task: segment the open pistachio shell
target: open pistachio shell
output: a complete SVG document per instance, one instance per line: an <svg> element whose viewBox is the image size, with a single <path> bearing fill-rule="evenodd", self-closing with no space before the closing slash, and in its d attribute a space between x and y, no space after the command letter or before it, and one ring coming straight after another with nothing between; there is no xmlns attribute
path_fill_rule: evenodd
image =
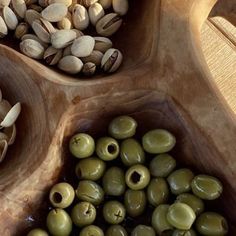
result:
<svg viewBox="0 0 236 236"><path fill-rule="evenodd" d="M16 136L16 127L14 123L12 126L5 128L4 129L4 135L6 135L7 139L6 137L6 141L8 142L8 145L10 145L14 143Z"/></svg>

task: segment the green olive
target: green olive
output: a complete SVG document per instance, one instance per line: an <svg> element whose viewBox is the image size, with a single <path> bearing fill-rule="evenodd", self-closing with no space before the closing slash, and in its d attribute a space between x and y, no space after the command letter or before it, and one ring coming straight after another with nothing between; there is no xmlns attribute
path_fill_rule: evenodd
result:
<svg viewBox="0 0 236 236"><path fill-rule="evenodd" d="M69 145L70 151L75 157L80 158L85 158L91 156L94 152L95 148L95 144L94 139L89 135L84 133L80 133L75 135L70 139L70 141Z"/></svg>
<svg viewBox="0 0 236 236"><path fill-rule="evenodd" d="M124 227L123 227L120 225L113 225L109 227L106 232L105 236L128 236L128 234Z"/></svg>
<svg viewBox="0 0 236 236"><path fill-rule="evenodd" d="M191 186L194 194L202 199L207 200L214 200L218 198L221 194L223 191L223 187L221 182L216 178L211 176L205 175L197 175L193 180Z"/></svg>
<svg viewBox="0 0 236 236"><path fill-rule="evenodd" d="M178 202L171 205L168 210L167 217L167 221L173 226L178 229L183 230L189 230L194 222L196 218L196 216L192 208L189 206L187 204Z"/></svg>
<svg viewBox="0 0 236 236"><path fill-rule="evenodd" d="M95 181L99 180L103 175L105 171L106 166L105 162L98 158L94 157L89 157L91 158L87 158L80 161L79 162L76 166L76 171L75 169L76 174L79 179L83 179Z"/></svg>
<svg viewBox="0 0 236 236"><path fill-rule="evenodd" d="M166 177L175 169L176 165L176 161L173 157L168 154L161 154L152 159L152 160L150 163L150 172L152 176L157 177Z"/></svg>
<svg viewBox="0 0 236 236"><path fill-rule="evenodd" d="M89 202L95 205L98 205L102 203L104 199L104 192L102 188L95 182L88 180L82 180L84 181L80 181L78 186L76 190L76 194L79 200Z"/></svg>
<svg viewBox="0 0 236 236"><path fill-rule="evenodd" d="M113 160L117 158L119 154L119 146L118 142L114 139L110 137L103 137L99 139L98 140L96 144L96 152L99 158L100 158L105 161L109 161Z"/></svg>
<svg viewBox="0 0 236 236"><path fill-rule="evenodd" d="M94 206L91 203L87 202L81 202L79 203L73 207L71 214L71 218L73 222L76 226L80 227L92 224L95 221L96 217L96 210Z"/></svg>
<svg viewBox="0 0 236 236"><path fill-rule="evenodd" d="M103 215L106 222L110 224L119 224L124 220L126 213L125 207L120 202L116 201L108 201L110 202L106 202L103 208Z"/></svg>
<svg viewBox="0 0 236 236"><path fill-rule="evenodd" d="M145 192L141 190L134 190L128 189L125 193L124 198L124 202L127 213L132 217L136 217L141 215L145 210L147 201Z"/></svg>
<svg viewBox="0 0 236 236"><path fill-rule="evenodd" d="M210 212L204 212L204 213L200 215L196 221L196 223L195 225L197 230L201 235L212 236L220 236L227 235L228 231L228 224L225 218L219 214L218 213Z"/></svg>
<svg viewBox="0 0 236 236"><path fill-rule="evenodd" d="M72 230L72 222L70 217L66 211L62 209L55 209L50 211L47 217L47 226L50 233L51 234L55 236L69 236Z"/></svg>
<svg viewBox="0 0 236 236"><path fill-rule="evenodd" d="M193 172L189 169L185 169L179 169L171 173L167 179L168 182L172 193L176 195L188 192L191 190L191 183L194 176Z"/></svg>
<svg viewBox="0 0 236 236"><path fill-rule="evenodd" d="M139 225L135 227L131 234L131 236L156 236L156 234L153 228L149 226L143 225Z"/></svg>
<svg viewBox="0 0 236 236"><path fill-rule="evenodd" d="M192 229L186 231L184 230L180 230L176 229L173 233L172 236L197 236L196 232Z"/></svg>
<svg viewBox="0 0 236 236"><path fill-rule="evenodd" d="M115 166L110 168L105 172L103 179L103 188L106 194L112 196L121 196L125 191L126 186L125 181L125 175L123 170Z"/></svg>
<svg viewBox="0 0 236 236"><path fill-rule="evenodd" d="M129 168L126 173L125 178L126 183L129 188L133 190L139 190L143 189L149 184L150 180L150 175L149 171L145 166L138 164Z"/></svg>
<svg viewBox="0 0 236 236"><path fill-rule="evenodd" d="M66 208L71 205L73 201L75 196L75 192L73 188L70 184L63 182L61 183L59 183L53 186L50 192L49 197L51 203L54 207L61 208Z"/></svg>
<svg viewBox="0 0 236 236"><path fill-rule="evenodd" d="M159 154L168 152L175 146L176 140L174 136L168 131L163 129L156 129L148 132L143 136L142 141L143 147L146 152L153 154Z"/></svg>
<svg viewBox="0 0 236 236"><path fill-rule="evenodd" d="M173 227L167 220L167 216L168 210L170 206L171 205L163 204L155 208L152 215L152 227L154 228L158 235L162 235L162 233L169 231L173 229Z"/></svg>
<svg viewBox="0 0 236 236"><path fill-rule="evenodd" d="M152 179L149 184L147 190L147 197L150 204L156 207L157 206L161 204L167 203L169 196L169 190L168 185L165 179L163 178L154 178L156 179Z"/></svg>
<svg viewBox="0 0 236 236"><path fill-rule="evenodd" d="M104 234L102 230L102 229L97 226L93 225L89 225L82 229L79 235L80 236L104 236Z"/></svg>
<svg viewBox="0 0 236 236"><path fill-rule="evenodd" d="M49 236L47 232L45 230L38 228L32 230L26 235L29 236Z"/></svg>
<svg viewBox="0 0 236 236"><path fill-rule="evenodd" d="M194 211L196 215L197 216L203 212L204 210L204 204L203 200L192 194L188 193L184 193L182 194L178 196L177 195L176 202L179 202L184 203L190 206Z"/></svg>
<svg viewBox="0 0 236 236"><path fill-rule="evenodd" d="M129 138L135 135L137 126L137 122L131 117L129 116L121 116L114 118L110 123L108 129L109 134L116 139L124 139Z"/></svg>
<svg viewBox="0 0 236 236"><path fill-rule="evenodd" d="M131 166L137 164L143 164L145 161L145 154L143 149L139 142L134 139L130 138L125 140L121 143L120 152L122 162L127 166Z"/></svg>

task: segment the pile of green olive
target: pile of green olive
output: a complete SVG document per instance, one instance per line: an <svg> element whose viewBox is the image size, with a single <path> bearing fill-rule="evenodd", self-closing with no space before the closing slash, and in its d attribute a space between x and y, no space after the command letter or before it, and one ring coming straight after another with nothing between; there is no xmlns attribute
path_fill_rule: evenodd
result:
<svg viewBox="0 0 236 236"><path fill-rule="evenodd" d="M49 213L46 221L48 233L55 236L67 236L71 235L86 236L153 236L157 235L186 236L206 235L213 236L222 236L228 234L228 227L226 219L220 214L205 210L205 205L210 201L219 198L223 190L222 184L217 178L202 174L196 175L188 168L176 168L176 160L169 153L176 144L176 139L169 131L162 129L156 129L149 131L143 135L140 143L136 137L137 122L131 116L119 116L112 120L108 127L109 136L100 138L95 141L89 134L81 133L75 135L70 139L69 147L71 154L79 160L75 168L75 172L79 182L77 188L73 188L71 184L64 182L59 183L52 187L49 196L49 200L54 208ZM49 235L45 230L37 228L30 231L27 236L45 236ZM130 218L135 222L130 228ZM75 227L78 233L72 233Z"/></svg>

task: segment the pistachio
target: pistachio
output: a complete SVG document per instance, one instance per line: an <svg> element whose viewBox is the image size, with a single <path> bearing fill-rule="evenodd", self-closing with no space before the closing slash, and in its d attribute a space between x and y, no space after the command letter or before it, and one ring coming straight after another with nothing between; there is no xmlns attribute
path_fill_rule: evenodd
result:
<svg viewBox="0 0 236 236"><path fill-rule="evenodd" d="M52 65L53 65L57 64L62 57L62 49L58 49L54 48L51 45L49 48L48 47L44 53L44 58L47 64Z"/></svg>
<svg viewBox="0 0 236 236"><path fill-rule="evenodd" d="M108 49L106 53L104 55L102 59L101 66L104 71L110 73L114 72L118 69L122 62L123 57L121 52L117 49L111 48L112 49Z"/></svg>
<svg viewBox="0 0 236 236"><path fill-rule="evenodd" d="M30 5L38 3L38 0L25 0L25 2L26 6L30 6Z"/></svg>
<svg viewBox="0 0 236 236"><path fill-rule="evenodd" d="M41 14L38 12L32 9L30 9L26 11L25 16L25 21L30 25L32 25L33 22L38 19L38 21L41 17Z"/></svg>
<svg viewBox="0 0 236 236"><path fill-rule="evenodd" d="M49 5L50 5L54 3L61 3L68 7L72 4L72 0L50 0L48 1Z"/></svg>
<svg viewBox="0 0 236 236"><path fill-rule="evenodd" d="M68 7L68 11L72 13L75 6L76 5L78 4L77 0L72 0L72 2L70 6Z"/></svg>
<svg viewBox="0 0 236 236"><path fill-rule="evenodd" d="M129 6L128 0L112 0L112 2L113 10L118 14L122 16L126 14L127 14Z"/></svg>
<svg viewBox="0 0 236 236"><path fill-rule="evenodd" d="M24 18L27 8L24 0L12 0L11 2L14 10L16 13L20 18Z"/></svg>
<svg viewBox="0 0 236 236"><path fill-rule="evenodd" d="M48 0L38 0L38 4L43 7L47 7L49 4Z"/></svg>
<svg viewBox="0 0 236 236"><path fill-rule="evenodd" d="M103 53L99 52L101 51L93 50L91 54L90 55L86 57L82 57L81 59L83 62L84 63L92 62L93 63L97 66L99 66L101 63L103 57Z"/></svg>
<svg viewBox="0 0 236 236"><path fill-rule="evenodd" d="M5 6L9 6L11 1L12 0L0 0L0 8L3 8Z"/></svg>
<svg viewBox="0 0 236 236"><path fill-rule="evenodd" d="M0 143L0 162L2 162L5 157L8 147L7 141L5 140L1 140Z"/></svg>
<svg viewBox="0 0 236 236"><path fill-rule="evenodd" d="M29 57L36 59L42 59L43 57L44 51L44 47L38 41L31 39L24 39L20 44L20 49L23 53Z"/></svg>
<svg viewBox="0 0 236 236"><path fill-rule="evenodd" d="M91 76L95 74L96 70L96 66L95 64L91 62L88 62L84 64L82 69L82 73L86 76Z"/></svg>
<svg viewBox="0 0 236 236"><path fill-rule="evenodd" d="M97 50L103 53L105 53L107 50L111 48L113 44L112 45L112 41L108 38L104 37L94 37L95 41L95 45L94 50Z"/></svg>
<svg viewBox="0 0 236 236"><path fill-rule="evenodd" d="M70 12L68 12L66 16L67 17L64 17L61 21L57 22L57 27L60 29L71 29L73 27L72 22L72 16Z"/></svg>
<svg viewBox="0 0 236 236"><path fill-rule="evenodd" d="M71 48L72 55L79 57L85 57L89 56L92 52L94 48L95 43L95 39L94 41L93 37L89 36L85 35L87 36L82 36L78 38L75 40L74 41Z"/></svg>
<svg viewBox="0 0 236 236"><path fill-rule="evenodd" d="M27 34L23 35L21 39L22 41L28 39L32 39L38 42L45 48L49 47L48 46L48 44L43 42L43 41L39 39L36 35L32 34Z"/></svg>
<svg viewBox="0 0 236 236"><path fill-rule="evenodd" d="M44 9L41 13L43 18L49 21L50 22L56 22L60 21L67 15L67 11L68 11L66 6L64 5L66 4L58 3L53 3Z"/></svg>
<svg viewBox="0 0 236 236"><path fill-rule="evenodd" d="M79 4L76 4L73 9L72 12L72 16L74 27L77 29L82 30L86 29L89 25L89 18L88 13L85 7Z"/></svg>
<svg viewBox="0 0 236 236"><path fill-rule="evenodd" d="M23 22L22 22L16 27L14 35L17 39L21 39L23 35L24 37L25 33L26 35L29 29L29 25L27 23Z"/></svg>
<svg viewBox="0 0 236 236"><path fill-rule="evenodd" d="M76 38L80 37L84 35L83 32L77 29L72 29L76 34Z"/></svg>
<svg viewBox="0 0 236 236"><path fill-rule="evenodd" d="M16 30L14 29L16 28L18 24L18 20L15 14L10 7L6 6L4 6L2 12L4 20L8 28L8 29L12 30Z"/></svg>
<svg viewBox="0 0 236 236"><path fill-rule="evenodd" d="M76 33L72 30L61 30L57 31L51 35L51 43L54 48L59 48L57 49L64 48L73 42L73 41L76 37Z"/></svg>
<svg viewBox="0 0 236 236"><path fill-rule="evenodd" d="M63 53L63 57L70 55L71 55L71 46L73 45L71 45L67 46L65 49L64 47Z"/></svg>
<svg viewBox="0 0 236 236"><path fill-rule="evenodd" d="M97 0L78 0L78 4L80 4L87 8L88 8L95 3L99 1Z"/></svg>
<svg viewBox="0 0 236 236"><path fill-rule="evenodd" d="M111 13L106 15L99 20L96 25L96 30L99 35L104 36L110 36L114 34L120 27L122 23L122 19L120 17L117 13Z"/></svg>
<svg viewBox="0 0 236 236"><path fill-rule="evenodd" d="M0 141L4 140L8 140L6 139L8 138L6 134L2 132L0 132Z"/></svg>
<svg viewBox="0 0 236 236"><path fill-rule="evenodd" d="M7 25L6 24L2 17L0 15L0 38L1 38L5 37L8 33Z"/></svg>
<svg viewBox="0 0 236 236"><path fill-rule="evenodd" d="M83 66L83 65L82 61L78 58L74 56L70 55L68 56L66 56L61 59L58 64L58 68L68 73L72 74L76 74L80 72Z"/></svg>
<svg viewBox="0 0 236 236"><path fill-rule="evenodd" d="M12 126L5 128L4 129L4 134L8 137L5 139L8 143L8 145L10 145L14 143L16 136L16 127L14 123Z"/></svg>
<svg viewBox="0 0 236 236"><path fill-rule="evenodd" d="M110 8L112 4L112 0L99 0L99 2L102 6L105 10L106 9Z"/></svg>
<svg viewBox="0 0 236 236"><path fill-rule="evenodd" d="M12 106L10 104L7 100L3 99L2 99L0 103L0 119L3 119L10 110Z"/></svg>
<svg viewBox="0 0 236 236"><path fill-rule="evenodd" d="M40 13L42 12L43 8L41 6L34 4L32 4L28 6L28 9L32 9Z"/></svg>
<svg viewBox="0 0 236 236"><path fill-rule="evenodd" d="M20 113L21 109L21 105L20 103L16 103L9 111L6 115L2 122L0 123L0 127L9 127L13 125L18 117Z"/></svg>
<svg viewBox="0 0 236 236"><path fill-rule="evenodd" d="M102 18L105 14L105 13L102 7L99 3L94 3L94 4L90 6L88 11L90 20L93 25L96 25L97 21Z"/></svg>

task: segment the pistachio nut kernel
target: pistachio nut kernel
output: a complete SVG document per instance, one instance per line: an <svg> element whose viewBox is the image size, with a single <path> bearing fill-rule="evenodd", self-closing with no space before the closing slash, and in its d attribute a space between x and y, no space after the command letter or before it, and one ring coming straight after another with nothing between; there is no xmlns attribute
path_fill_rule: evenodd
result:
<svg viewBox="0 0 236 236"><path fill-rule="evenodd" d="M72 16L70 12L67 13L67 14L61 21L57 22L57 25L58 29L72 29L73 27L72 20Z"/></svg>
<svg viewBox="0 0 236 236"><path fill-rule="evenodd" d="M8 29L6 24L2 17L0 15L0 38L1 38L5 37L8 33Z"/></svg>
<svg viewBox="0 0 236 236"><path fill-rule="evenodd" d="M58 64L58 68L70 74L76 74L80 72L83 66L83 65L82 61L78 58L74 56L70 55L68 56L66 56L61 59Z"/></svg>
<svg viewBox="0 0 236 236"><path fill-rule="evenodd" d="M49 48L48 47L44 53L44 60L45 60L47 64L52 65L56 65L62 57L62 49L58 49L54 48L51 45Z"/></svg>
<svg viewBox="0 0 236 236"><path fill-rule="evenodd" d="M20 44L20 49L23 53L29 57L36 59L42 59L43 57L44 52L44 48L38 41L31 39L25 39L27 40L23 40Z"/></svg>
<svg viewBox="0 0 236 236"><path fill-rule="evenodd" d="M61 3L68 7L72 4L72 0L50 0L48 1L49 5L50 5L54 3Z"/></svg>
<svg viewBox="0 0 236 236"><path fill-rule="evenodd" d="M112 5L112 0L99 0L99 2L105 10L106 9L107 9L111 7Z"/></svg>
<svg viewBox="0 0 236 236"><path fill-rule="evenodd" d="M90 20L92 24L92 25L96 25L96 24L98 21L99 20L105 15L105 11L104 11L102 6L100 6L102 5L98 3L94 3L94 4L90 6L88 11Z"/></svg>
<svg viewBox="0 0 236 236"><path fill-rule="evenodd" d="M72 16L74 27L79 30L85 30L89 25L89 18L87 10L85 7L79 4L76 4L73 9L72 12Z"/></svg>
<svg viewBox="0 0 236 236"><path fill-rule="evenodd" d="M41 18L41 14L38 12L32 9L28 9L25 14L25 20L28 24L32 26L32 24L35 20L39 20Z"/></svg>
<svg viewBox="0 0 236 236"><path fill-rule="evenodd" d="M129 7L129 5L128 0L112 0L112 4L114 12L115 12L120 15L122 16L126 14L127 14Z"/></svg>
<svg viewBox="0 0 236 236"><path fill-rule="evenodd" d="M94 50L97 50L103 53L105 53L108 49L112 48L113 45L111 40L109 38L103 37L94 37L95 41L95 45Z"/></svg>
<svg viewBox="0 0 236 236"><path fill-rule="evenodd" d="M101 51L93 50L91 54L89 56L85 57L81 57L81 59L84 63L91 62L95 64L97 66L99 66L101 63L103 57L103 53L99 52Z"/></svg>
<svg viewBox="0 0 236 236"><path fill-rule="evenodd" d="M72 30L59 30L52 34L51 35L51 43L54 48L58 48L58 49L67 47L69 45L73 42L76 37L76 33Z"/></svg>
<svg viewBox="0 0 236 236"><path fill-rule="evenodd" d="M88 8L95 3L99 1L97 0L78 0L78 4L80 4L87 8Z"/></svg>
<svg viewBox="0 0 236 236"><path fill-rule="evenodd" d="M96 70L96 66L95 64L91 62L88 62L84 64L82 69L82 73L86 76L91 76L95 74Z"/></svg>
<svg viewBox="0 0 236 236"><path fill-rule="evenodd" d="M18 20L15 14L10 7L6 6L4 6L2 10L2 14L5 22L9 30L15 30L18 24Z"/></svg>
<svg viewBox="0 0 236 236"><path fill-rule="evenodd" d="M24 0L13 0L11 1L14 12L21 18L24 18L27 8Z"/></svg>
<svg viewBox="0 0 236 236"><path fill-rule="evenodd" d="M121 52L117 49L111 48L112 49L108 49L106 53L104 55L102 59L101 65L102 69L106 72L111 73L115 72L120 66L122 62L123 57Z"/></svg>
<svg viewBox="0 0 236 236"><path fill-rule="evenodd" d="M23 22L22 22L16 27L14 35L17 39L21 39L24 35L28 33L29 27L29 25L27 23Z"/></svg>
<svg viewBox="0 0 236 236"><path fill-rule="evenodd" d="M62 20L67 14L68 9L67 8L65 4L59 3L53 3L44 9L41 13L42 17L46 20L50 22L57 22Z"/></svg>

